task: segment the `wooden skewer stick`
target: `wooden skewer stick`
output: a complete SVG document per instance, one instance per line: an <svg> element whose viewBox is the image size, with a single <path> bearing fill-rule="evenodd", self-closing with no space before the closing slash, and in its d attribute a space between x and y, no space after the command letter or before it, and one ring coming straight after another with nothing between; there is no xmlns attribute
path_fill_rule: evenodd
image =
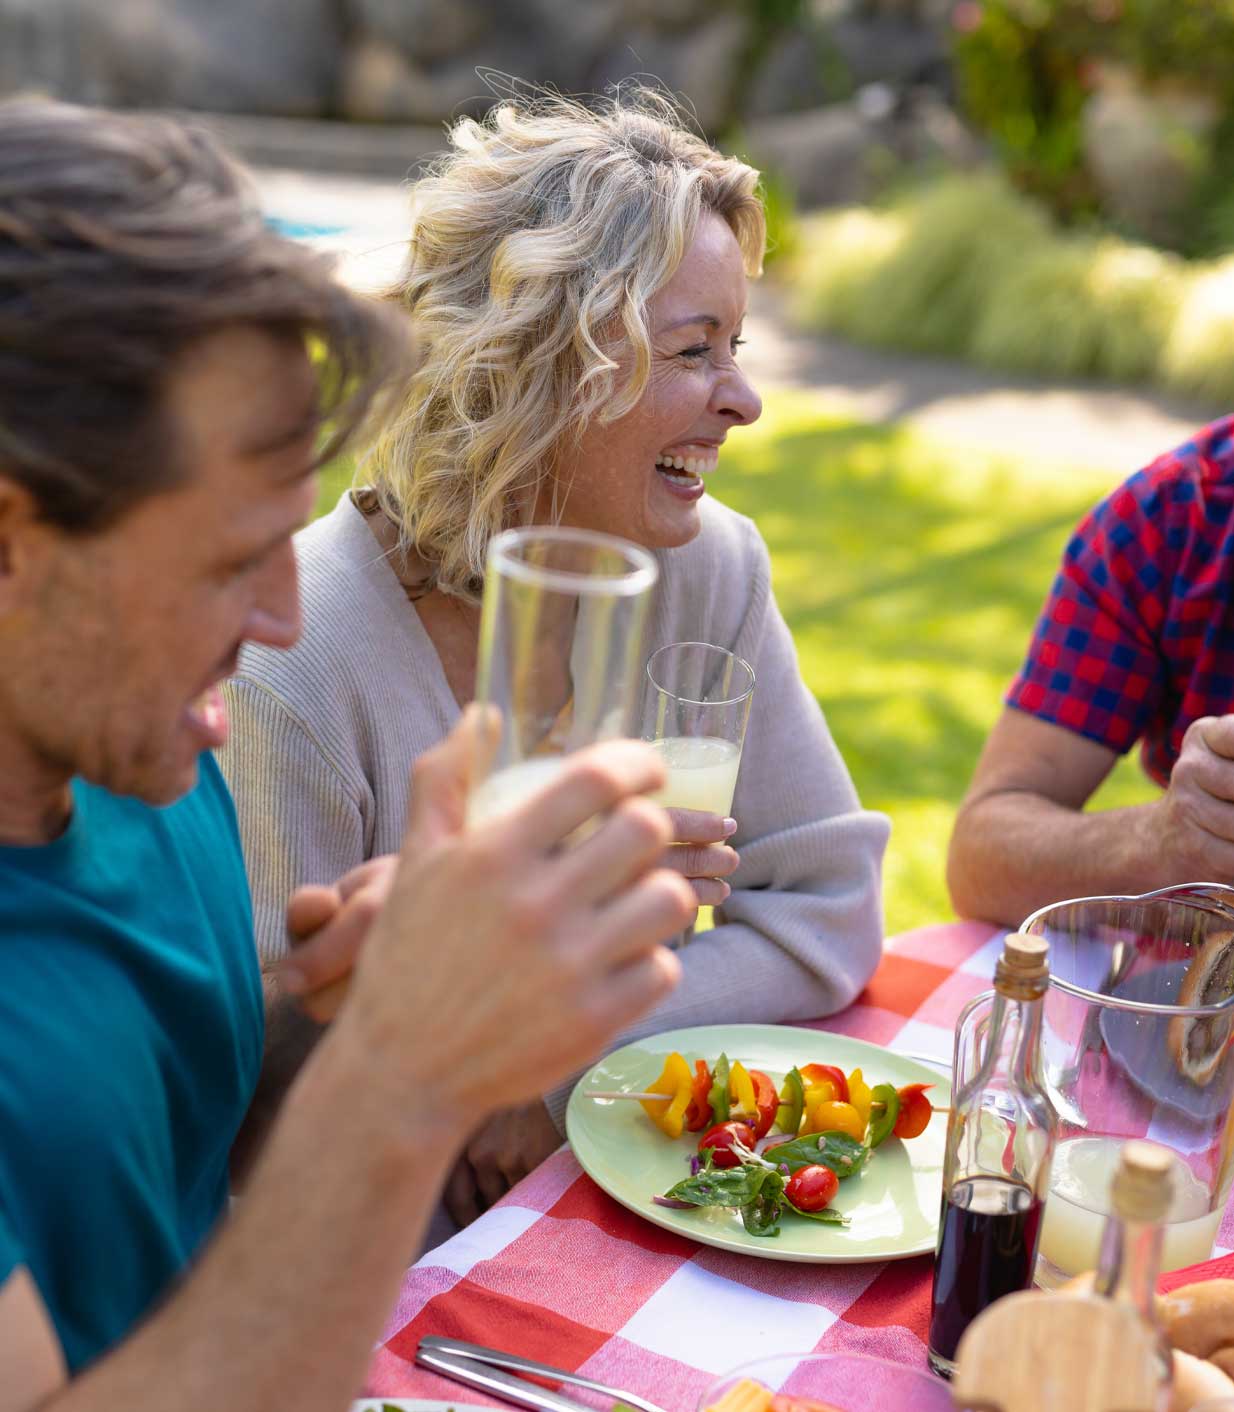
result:
<svg viewBox="0 0 1234 1412"><path fill-rule="evenodd" d="M587 1090L585 1096L593 1099L614 1100L630 1100L644 1102L672 1102L673 1095L659 1093L599 1090ZM945 1114L950 1112L950 1107L931 1105L932 1112ZM885 1111L886 1104L876 1103L872 1105L872 1111L880 1112Z"/></svg>
<svg viewBox="0 0 1234 1412"><path fill-rule="evenodd" d="M630 1100L660 1102L672 1102L673 1095L660 1093L598 1090L585 1091L585 1096L594 1099L617 1100Z"/></svg>

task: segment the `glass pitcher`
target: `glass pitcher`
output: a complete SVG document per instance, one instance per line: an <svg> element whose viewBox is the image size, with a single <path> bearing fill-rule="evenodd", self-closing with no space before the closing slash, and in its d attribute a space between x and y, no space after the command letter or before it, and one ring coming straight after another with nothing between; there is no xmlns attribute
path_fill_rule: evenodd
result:
<svg viewBox="0 0 1234 1412"><path fill-rule="evenodd" d="M1145 1137L1168 1147L1175 1156L1174 1197L1166 1218L1162 1270L1176 1269L1209 1258L1232 1183L1234 1064L1230 1054L1234 1022L1234 889L1216 884L1192 884L1138 896L1083 898L1038 910L1021 928L1050 942L1051 985L1045 1003L1042 1049L1045 1084L1058 1115L1057 1143L1039 1247L1037 1281L1050 1288L1097 1264L1102 1229L1110 1208L1109 1189L1125 1141Z"/></svg>

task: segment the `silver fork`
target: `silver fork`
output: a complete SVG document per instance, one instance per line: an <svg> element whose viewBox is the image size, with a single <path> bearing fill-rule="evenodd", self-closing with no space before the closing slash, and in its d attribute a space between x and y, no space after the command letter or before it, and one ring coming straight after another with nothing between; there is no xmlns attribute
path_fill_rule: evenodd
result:
<svg viewBox="0 0 1234 1412"><path fill-rule="evenodd" d="M518 1374L532 1374L590 1390L624 1403L640 1412L665 1412L658 1405L640 1396L589 1378L512 1354L441 1336L427 1335L420 1339L416 1354L417 1363L486 1391L493 1395L542 1412L562 1412L563 1405L578 1407L564 1399L555 1398L551 1392L519 1378L506 1378L494 1370L506 1370Z"/></svg>

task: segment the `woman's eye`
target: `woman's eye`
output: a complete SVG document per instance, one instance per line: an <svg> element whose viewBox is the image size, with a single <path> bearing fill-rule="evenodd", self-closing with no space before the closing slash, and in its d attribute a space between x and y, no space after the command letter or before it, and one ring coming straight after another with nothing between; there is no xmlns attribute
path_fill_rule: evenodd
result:
<svg viewBox="0 0 1234 1412"><path fill-rule="evenodd" d="M682 350L679 356L688 359L696 360L705 356L711 351L710 345L703 344Z"/></svg>
<svg viewBox="0 0 1234 1412"><path fill-rule="evenodd" d="M734 337L730 342L731 351L735 357L738 349L746 344L748 340L741 337Z"/></svg>

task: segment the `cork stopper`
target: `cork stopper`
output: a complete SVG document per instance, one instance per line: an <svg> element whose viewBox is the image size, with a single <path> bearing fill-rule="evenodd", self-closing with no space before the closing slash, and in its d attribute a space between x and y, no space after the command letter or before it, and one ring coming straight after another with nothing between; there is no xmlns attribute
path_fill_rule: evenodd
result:
<svg viewBox="0 0 1234 1412"><path fill-rule="evenodd" d="M1136 1139L1126 1143L1121 1152L1119 1164L1111 1184L1111 1205L1114 1212L1124 1220L1155 1223L1163 1221L1168 1213L1173 1193L1173 1156L1166 1148L1150 1142Z"/></svg>
<svg viewBox="0 0 1234 1412"><path fill-rule="evenodd" d="M1049 981L1048 943L1044 938L1022 932L1014 932L1005 937L1003 954L997 962L994 979L995 989L1009 998L1020 999L1034 998L1044 993Z"/></svg>

